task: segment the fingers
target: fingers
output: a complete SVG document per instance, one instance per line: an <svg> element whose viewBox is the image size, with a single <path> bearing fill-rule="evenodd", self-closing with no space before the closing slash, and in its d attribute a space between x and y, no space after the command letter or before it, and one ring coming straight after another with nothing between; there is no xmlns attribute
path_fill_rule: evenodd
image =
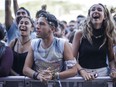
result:
<svg viewBox="0 0 116 87"><path fill-rule="evenodd" d="M85 80L92 80L93 78L92 79L93 76L89 73L85 76Z"/></svg>
<svg viewBox="0 0 116 87"><path fill-rule="evenodd" d="M84 76L84 78L86 81L90 80L94 80L95 79L97 75L95 74L90 73L86 73Z"/></svg>
<svg viewBox="0 0 116 87"><path fill-rule="evenodd" d="M47 81L52 79L52 74L49 67L48 69L47 67L47 69L40 72L38 76L39 76L40 81L44 83L47 83Z"/></svg>
<svg viewBox="0 0 116 87"><path fill-rule="evenodd" d="M116 79L116 72L111 72L110 74L111 78Z"/></svg>

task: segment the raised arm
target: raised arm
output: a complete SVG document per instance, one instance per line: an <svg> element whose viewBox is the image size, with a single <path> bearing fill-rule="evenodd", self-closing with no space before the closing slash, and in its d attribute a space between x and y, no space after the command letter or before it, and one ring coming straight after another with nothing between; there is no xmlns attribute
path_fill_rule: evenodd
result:
<svg viewBox="0 0 116 87"><path fill-rule="evenodd" d="M11 26L12 22L13 24L13 19L11 11L11 0L5 0L5 22L6 30L8 31Z"/></svg>
<svg viewBox="0 0 116 87"><path fill-rule="evenodd" d="M13 0L14 12L15 16L16 14L16 13L19 8L17 0Z"/></svg>

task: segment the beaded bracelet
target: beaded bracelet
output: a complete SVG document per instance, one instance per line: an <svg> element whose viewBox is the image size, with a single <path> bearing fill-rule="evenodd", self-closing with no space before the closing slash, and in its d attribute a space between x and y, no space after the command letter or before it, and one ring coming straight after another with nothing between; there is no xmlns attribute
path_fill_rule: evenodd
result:
<svg viewBox="0 0 116 87"><path fill-rule="evenodd" d="M56 80L61 79L59 77L59 73L57 72L52 74L52 78L53 80L58 79Z"/></svg>
<svg viewBox="0 0 116 87"><path fill-rule="evenodd" d="M33 79L37 80L37 77L39 73L38 72L34 72L32 78L33 76Z"/></svg>
<svg viewBox="0 0 116 87"><path fill-rule="evenodd" d="M56 71L55 76L58 81L60 79L59 74L59 72L57 72Z"/></svg>

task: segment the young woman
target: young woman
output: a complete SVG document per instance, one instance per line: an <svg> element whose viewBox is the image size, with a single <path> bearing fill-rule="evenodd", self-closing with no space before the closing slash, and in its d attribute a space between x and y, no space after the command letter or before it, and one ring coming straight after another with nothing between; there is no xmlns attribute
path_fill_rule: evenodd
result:
<svg viewBox="0 0 116 87"><path fill-rule="evenodd" d="M10 47L13 49L14 59L13 65L12 69L14 69L12 71L13 75L23 75L23 72L22 72L25 60L26 57L31 43L30 34L33 30L34 29L34 25L33 22L30 17L28 17L24 16L24 18L23 16L19 22L18 27L20 35L21 36L15 39L10 43Z"/></svg>
<svg viewBox="0 0 116 87"><path fill-rule="evenodd" d="M79 70L79 74L86 80L91 80L96 78L96 76L105 76L109 75L109 71L108 66L109 64L110 70L110 75L112 78L116 78L116 67L114 62L113 45L113 39L112 35L114 30L114 26L113 22L111 18L111 16L108 10L105 5L99 4L95 4L91 6L88 12L88 16L86 20L83 25L83 29L78 31L75 36L73 42L73 53L76 58L78 58L78 63L81 65L77 66ZM107 56L108 58L109 63L108 65L107 62Z"/></svg>
<svg viewBox="0 0 116 87"><path fill-rule="evenodd" d="M5 23L7 34L7 43L9 44L14 38L19 37L18 23L20 18L21 17L26 16L30 17L30 14L28 10L23 7L18 8L18 5L17 0L13 0L14 4L13 2L14 6L15 14L15 19L13 19L11 9L11 0L5 0Z"/></svg>

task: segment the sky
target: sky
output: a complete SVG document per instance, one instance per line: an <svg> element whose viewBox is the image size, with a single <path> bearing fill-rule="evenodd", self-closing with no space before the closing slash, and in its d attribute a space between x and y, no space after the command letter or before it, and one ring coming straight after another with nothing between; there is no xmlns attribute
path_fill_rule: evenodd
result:
<svg viewBox="0 0 116 87"><path fill-rule="evenodd" d="M75 19L77 15L77 14L85 14L86 17L86 14L84 13L84 11L87 11L90 8L90 6L92 6L93 4L101 3L108 6L108 7L116 7L116 0L56 0L56 1L67 1L67 2L71 2L71 3L78 3L84 6L84 8L83 11L78 11L78 12L77 11L76 12L73 11L71 12L72 14L67 14L67 15L60 16L59 19L63 19L64 18L64 20L70 21L66 18ZM0 0L0 9L4 9L4 2L5 0ZM21 3L29 2L29 1L34 1L34 0L18 0L18 2L20 5ZM46 4L45 1L47 1L47 0L42 0L43 1L43 4ZM49 1L55 1L55 0L49 0ZM13 0L11 0L12 2ZM39 2L39 0L37 0ZM55 15L57 15L56 13ZM56 12L57 13L57 12Z"/></svg>
<svg viewBox="0 0 116 87"><path fill-rule="evenodd" d="M89 7L93 4L98 3L102 3L109 6L116 6L116 0L55 0L58 1L65 1L73 3L79 3L85 5L87 7ZM0 9L4 9L4 1L6 0L0 0ZM30 1L34 1L32 0L18 0L18 2L19 4ZM43 1L43 3L48 0L41 0ZM40 0L38 0L38 1L39 1ZM49 1L50 1L51 0L49 0Z"/></svg>

